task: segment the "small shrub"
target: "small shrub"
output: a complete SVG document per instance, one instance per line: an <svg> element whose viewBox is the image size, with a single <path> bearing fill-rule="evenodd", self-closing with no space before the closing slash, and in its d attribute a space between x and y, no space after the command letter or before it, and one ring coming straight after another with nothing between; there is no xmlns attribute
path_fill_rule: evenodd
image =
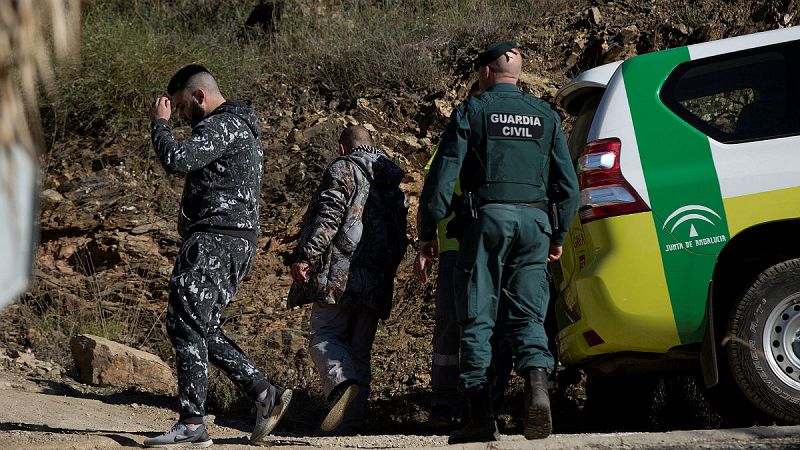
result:
<svg viewBox="0 0 800 450"><path fill-rule="evenodd" d="M697 6L691 5L685 5L676 9L676 10L670 19L675 23L685 25L688 29L693 29L702 24L702 13Z"/></svg>

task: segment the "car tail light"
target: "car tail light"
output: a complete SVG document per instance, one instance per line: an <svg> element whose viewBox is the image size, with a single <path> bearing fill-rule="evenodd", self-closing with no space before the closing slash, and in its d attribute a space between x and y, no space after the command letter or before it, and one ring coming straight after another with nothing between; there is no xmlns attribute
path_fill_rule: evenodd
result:
<svg viewBox="0 0 800 450"><path fill-rule="evenodd" d="M641 212L649 211L648 207L622 175L620 168L621 141L617 138L608 138L587 143L578 160L577 166L579 182L581 190L579 214L582 224L603 218Z"/></svg>

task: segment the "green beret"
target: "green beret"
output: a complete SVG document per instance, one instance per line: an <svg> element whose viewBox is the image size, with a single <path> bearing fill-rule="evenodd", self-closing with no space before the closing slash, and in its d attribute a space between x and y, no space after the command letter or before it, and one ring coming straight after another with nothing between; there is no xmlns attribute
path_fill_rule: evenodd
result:
<svg viewBox="0 0 800 450"><path fill-rule="evenodd" d="M498 41L490 45L481 53L477 56L474 62L474 68L477 69L490 63L506 53L517 47L516 42L510 41Z"/></svg>

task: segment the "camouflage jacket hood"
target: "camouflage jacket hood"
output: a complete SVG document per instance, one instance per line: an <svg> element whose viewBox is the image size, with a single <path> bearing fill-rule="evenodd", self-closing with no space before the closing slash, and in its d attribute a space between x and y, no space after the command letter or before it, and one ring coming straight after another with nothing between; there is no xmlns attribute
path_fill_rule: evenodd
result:
<svg viewBox="0 0 800 450"><path fill-rule="evenodd" d="M289 293L288 302L290 307L317 301L330 304L340 304L374 309L382 318L388 318L391 309L394 276L408 242L406 235L408 205L404 194L399 186L404 176L403 170L388 158L385 152L373 147L357 147L347 155L336 159L327 169L320 185L312 199L305 216L299 242L294 254L295 260L308 262L311 267L309 281L302 285L294 284Z"/></svg>
<svg viewBox="0 0 800 450"><path fill-rule="evenodd" d="M401 168L391 161L383 150L373 147L364 146L355 148L349 153L343 157L356 164L366 178L367 182L383 188L391 188L399 186L405 174Z"/></svg>
<svg viewBox="0 0 800 450"><path fill-rule="evenodd" d="M167 173L184 175L186 179L181 201L178 231L183 236L194 230L231 231L243 233L249 239L254 241L259 231L259 198L262 174L263 152L261 144L259 123L251 108L242 102L225 102L193 127L191 136L183 141L176 141L172 135L168 122L164 120L157 120L152 125L152 139L154 148Z"/></svg>

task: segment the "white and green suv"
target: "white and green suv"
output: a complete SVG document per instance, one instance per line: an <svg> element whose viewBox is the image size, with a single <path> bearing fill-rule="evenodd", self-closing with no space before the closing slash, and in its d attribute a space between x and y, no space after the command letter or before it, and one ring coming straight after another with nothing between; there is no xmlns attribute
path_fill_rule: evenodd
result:
<svg viewBox="0 0 800 450"><path fill-rule="evenodd" d="M564 362L608 374L652 371L680 367L702 367L707 386L715 385L721 376L732 377L751 403L776 418L800 423L800 82L800 26L645 54L586 71L561 89L556 102L577 119L568 140L581 182L581 209L564 247L558 312L560 331L557 338Z"/></svg>

